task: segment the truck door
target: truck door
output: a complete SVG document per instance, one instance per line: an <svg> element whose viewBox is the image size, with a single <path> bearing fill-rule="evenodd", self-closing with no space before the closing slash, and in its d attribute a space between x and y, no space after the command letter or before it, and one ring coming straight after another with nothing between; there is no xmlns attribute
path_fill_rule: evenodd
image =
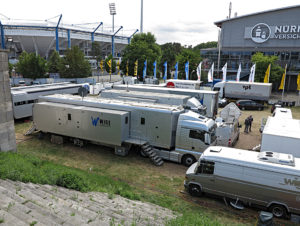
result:
<svg viewBox="0 0 300 226"><path fill-rule="evenodd" d="M217 190L215 187L215 178L214 173L215 163L212 161L201 160L200 164L197 171L199 182L202 186L202 190L205 192L206 191L208 192Z"/></svg>
<svg viewBox="0 0 300 226"><path fill-rule="evenodd" d="M205 145L205 131L198 130L192 129L189 132L189 137L191 148L190 150L194 151L201 152L205 149L207 145Z"/></svg>

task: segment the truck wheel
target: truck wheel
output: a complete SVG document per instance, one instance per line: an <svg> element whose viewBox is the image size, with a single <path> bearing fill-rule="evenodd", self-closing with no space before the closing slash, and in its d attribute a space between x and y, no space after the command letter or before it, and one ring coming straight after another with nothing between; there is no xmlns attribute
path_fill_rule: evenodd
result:
<svg viewBox="0 0 300 226"><path fill-rule="evenodd" d="M287 212L286 208L282 205L273 204L275 205L271 205L270 210L273 215L278 218L286 218L287 216Z"/></svg>
<svg viewBox="0 0 300 226"><path fill-rule="evenodd" d="M242 110L245 110L245 107L242 107Z"/></svg>
<svg viewBox="0 0 300 226"><path fill-rule="evenodd" d="M189 193L193 196L194 196L198 197L202 195L202 192L200 186L195 184L191 184L190 186L189 184Z"/></svg>
<svg viewBox="0 0 300 226"><path fill-rule="evenodd" d="M184 155L182 159L182 164L186 166L190 166L191 165L195 162L196 162L196 160L194 156L190 155Z"/></svg>

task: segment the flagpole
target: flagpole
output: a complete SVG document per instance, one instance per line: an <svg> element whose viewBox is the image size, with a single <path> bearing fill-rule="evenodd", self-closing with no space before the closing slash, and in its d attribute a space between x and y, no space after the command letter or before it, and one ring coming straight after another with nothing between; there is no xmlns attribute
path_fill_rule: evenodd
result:
<svg viewBox="0 0 300 226"><path fill-rule="evenodd" d="M270 65L268 79L268 84L270 82L270 78L271 68L271 63Z"/></svg>

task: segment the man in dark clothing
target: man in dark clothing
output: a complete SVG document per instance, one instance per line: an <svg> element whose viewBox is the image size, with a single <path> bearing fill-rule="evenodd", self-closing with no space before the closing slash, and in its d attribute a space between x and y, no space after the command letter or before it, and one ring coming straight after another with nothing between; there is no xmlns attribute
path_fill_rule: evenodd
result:
<svg viewBox="0 0 300 226"><path fill-rule="evenodd" d="M251 132L251 130L253 119L252 115L251 114L248 118L249 122L249 132Z"/></svg>
<svg viewBox="0 0 300 226"><path fill-rule="evenodd" d="M245 123L245 127L244 132L247 133L248 133L249 123L249 118L248 116L245 120L244 125Z"/></svg>

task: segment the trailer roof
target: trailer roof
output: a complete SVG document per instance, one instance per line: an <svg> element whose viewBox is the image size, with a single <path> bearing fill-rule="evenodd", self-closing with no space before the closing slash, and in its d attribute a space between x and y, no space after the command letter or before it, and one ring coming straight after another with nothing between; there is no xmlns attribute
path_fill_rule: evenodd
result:
<svg viewBox="0 0 300 226"><path fill-rule="evenodd" d="M173 82L177 83L175 82L179 83L190 84L201 84L202 82L203 81L195 80L189 80L175 79L169 79L165 81L168 82Z"/></svg>
<svg viewBox="0 0 300 226"><path fill-rule="evenodd" d="M50 84L40 85L19 87L13 88L11 90L11 94L14 95L23 95L23 94L39 92L51 90L55 89L68 88L74 88L82 86L83 84L64 83L63 83L52 83L54 84Z"/></svg>
<svg viewBox="0 0 300 226"><path fill-rule="evenodd" d="M289 118L278 117L274 116L276 117L268 117L268 119L264 128L263 133L264 134L265 134L288 137L300 139L300 120L293 119Z"/></svg>
<svg viewBox="0 0 300 226"><path fill-rule="evenodd" d="M226 81L226 83L231 84L238 84L236 83L241 84L253 85L266 86L272 86L272 83L268 83L256 82L240 81L241 82L231 81Z"/></svg>
<svg viewBox="0 0 300 226"><path fill-rule="evenodd" d="M178 99L182 99L182 100L191 98L192 97L187 95L183 95L164 93L144 92L140 91L128 90L121 90L112 89L108 90L105 90L100 93L109 93L120 94L124 97L125 96L133 97L132 96L138 97L136 96L141 96L153 99L154 98L161 98Z"/></svg>
<svg viewBox="0 0 300 226"><path fill-rule="evenodd" d="M118 88L119 87L123 89L126 89L127 86L129 90L132 89L140 89L141 91L146 90L156 92L154 91L165 90L166 92L171 91L175 91L189 93L209 94L217 95L218 93L218 91L200 90L189 89L175 88L168 88L163 86L155 85L157 86L136 85L114 85L114 88Z"/></svg>
<svg viewBox="0 0 300 226"><path fill-rule="evenodd" d="M286 165L282 165L277 163L267 162L259 160L259 155L261 152L250 151L246 150L232 148L217 146L211 146L204 151L199 161L203 158L207 160L211 160L229 163L230 164L247 166L248 167L253 167L253 168L280 172L285 173L294 174L298 176L300 175L300 158L294 158L295 166Z"/></svg>
<svg viewBox="0 0 300 226"><path fill-rule="evenodd" d="M84 106L95 107L99 106L99 104L107 105L106 109L109 106L126 106L130 108L137 108L154 109L157 111L179 112L184 111L183 106L160 104L155 103L137 102L124 100L120 100L104 98L90 97L86 97L82 99L82 97L76 95L62 94L53 94L55 95L41 96L39 100L44 101L50 102L61 103L71 104Z"/></svg>

